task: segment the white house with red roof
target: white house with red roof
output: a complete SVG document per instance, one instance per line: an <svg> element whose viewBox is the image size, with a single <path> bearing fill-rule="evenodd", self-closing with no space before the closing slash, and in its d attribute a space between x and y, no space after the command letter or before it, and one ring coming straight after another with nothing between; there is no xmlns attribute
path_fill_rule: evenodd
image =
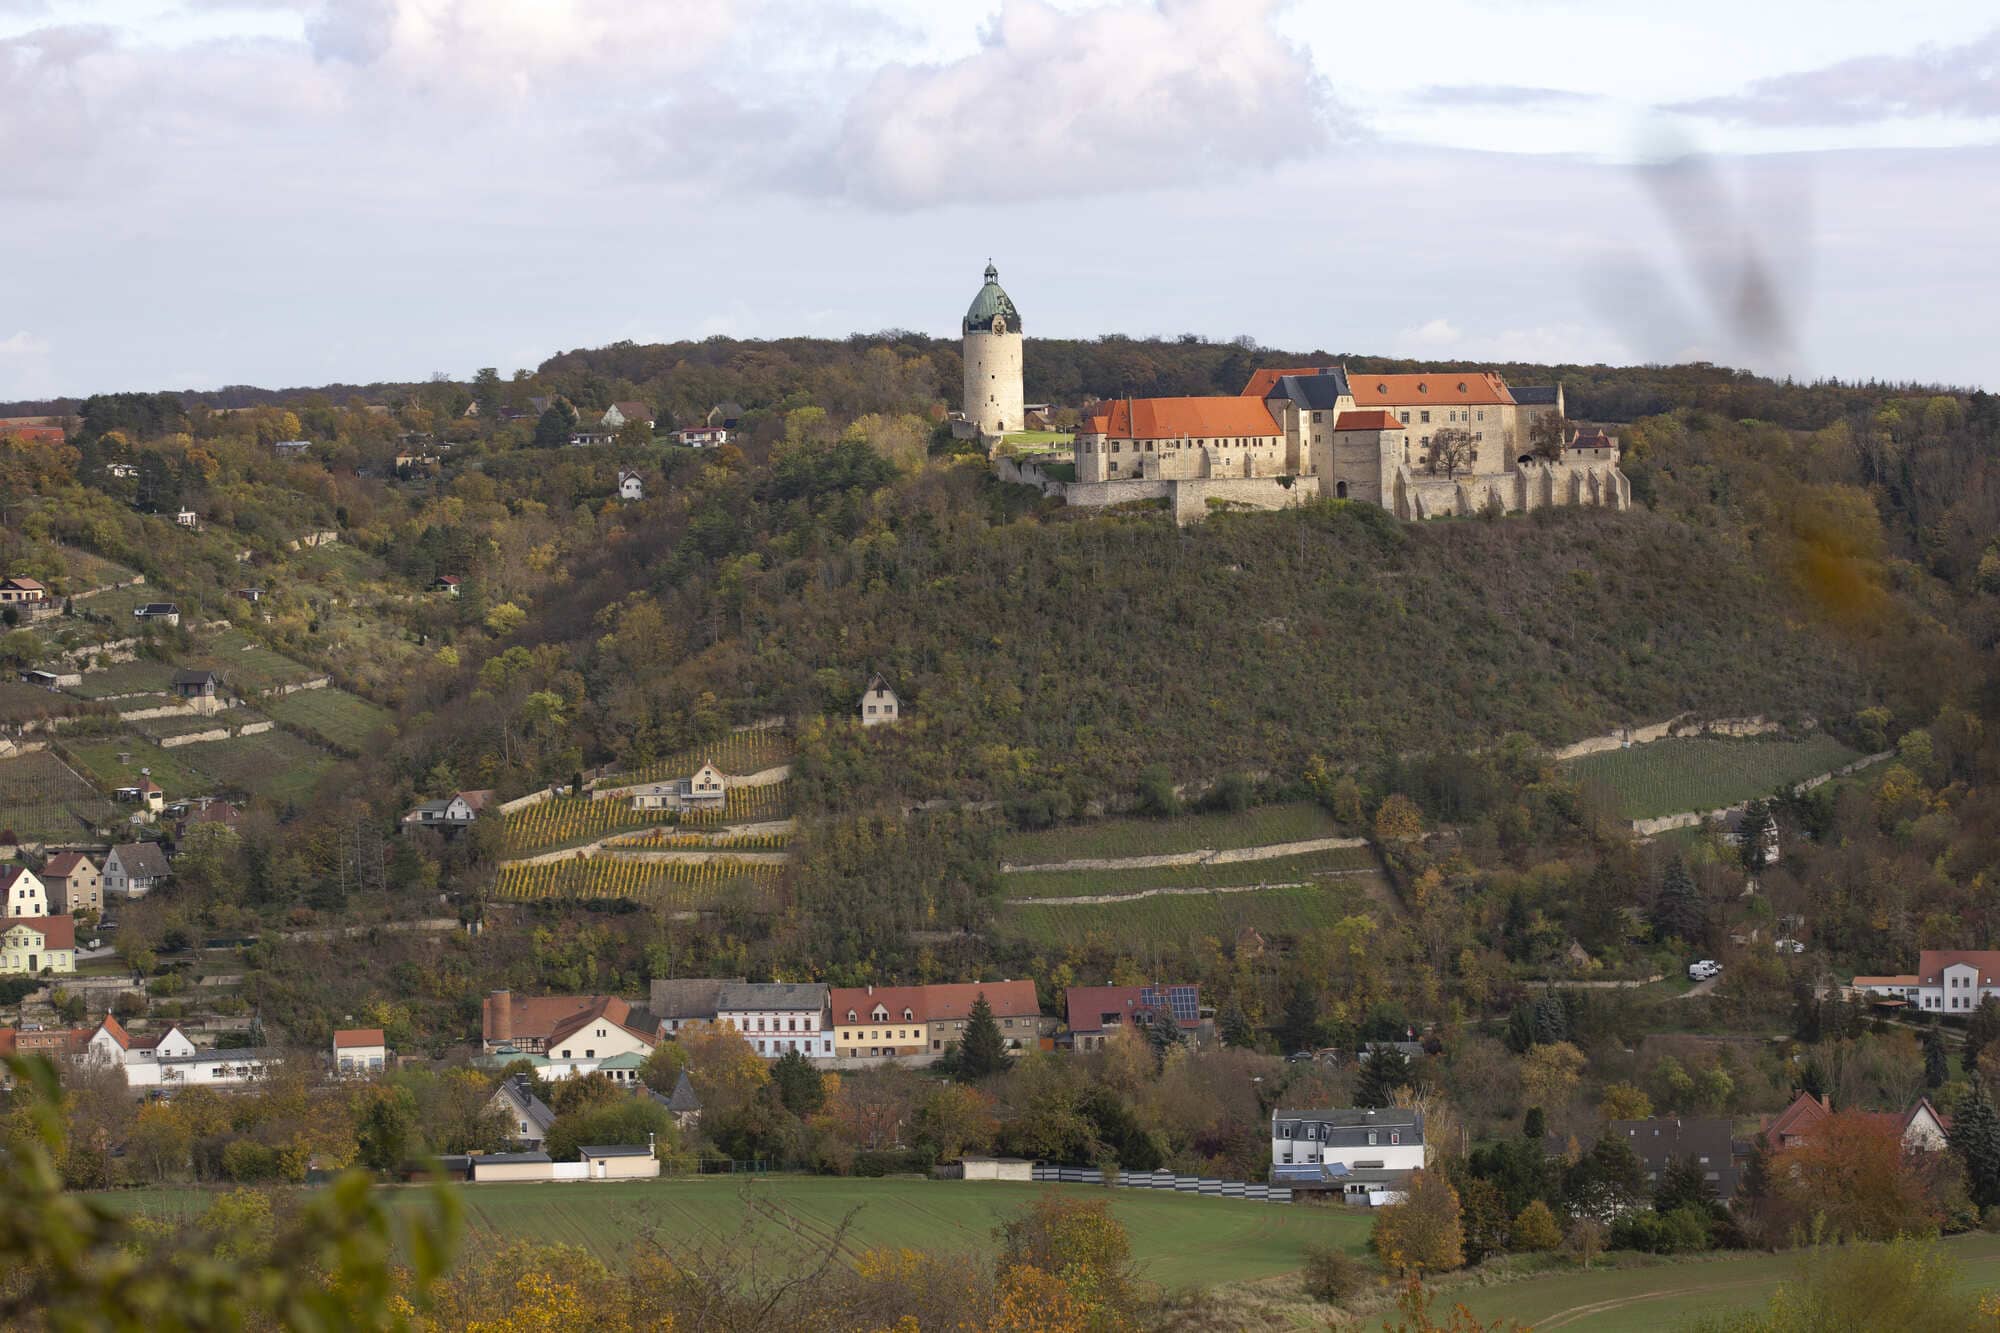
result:
<svg viewBox="0 0 2000 1333"><path fill-rule="evenodd" d="M170 1088L186 1086L238 1086L257 1081L266 1074L271 1061L265 1052L248 1048L200 1049L177 1024L158 1032L141 1035L130 1034L116 1018L107 1014L85 1044L84 1057L91 1062L119 1069L130 1088Z"/></svg>
<svg viewBox="0 0 2000 1333"><path fill-rule="evenodd" d="M46 886L36 874L22 866L9 866L0 870L0 915L7 918L26 917L44 917L50 913Z"/></svg>
<svg viewBox="0 0 2000 1333"><path fill-rule="evenodd" d="M75 938L73 918L67 915L9 916L0 921L0 975L72 974L75 970Z"/></svg>
<svg viewBox="0 0 2000 1333"><path fill-rule="evenodd" d="M1902 1000L1911 1007L1935 1014L1969 1016L1987 997L2000 997L2000 950L1923 950L1915 974L1853 977L1852 990L1890 1001Z"/></svg>
<svg viewBox="0 0 2000 1333"><path fill-rule="evenodd" d="M23 576L14 576L0 579L0 605L39 603L48 599L48 590L39 581Z"/></svg>
<svg viewBox="0 0 2000 1333"><path fill-rule="evenodd" d="M334 1031L332 1047L334 1068L343 1077L355 1077L381 1072L387 1064L388 1052L384 1030L379 1028L342 1029Z"/></svg>

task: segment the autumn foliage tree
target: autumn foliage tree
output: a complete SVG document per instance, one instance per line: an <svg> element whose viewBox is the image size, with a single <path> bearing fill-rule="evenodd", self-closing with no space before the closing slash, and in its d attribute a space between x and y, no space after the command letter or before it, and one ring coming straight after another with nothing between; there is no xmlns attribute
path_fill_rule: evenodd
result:
<svg viewBox="0 0 2000 1333"><path fill-rule="evenodd" d="M1933 1230L1943 1221L1943 1210L1924 1176L1906 1158L1899 1126L1890 1119L1853 1111L1841 1111L1816 1124L1811 1135L1776 1152L1769 1169L1772 1190L1797 1220L1821 1219L1829 1237L1858 1240L1887 1240L1896 1236Z"/></svg>
<svg viewBox="0 0 2000 1333"><path fill-rule="evenodd" d="M1440 1272L1458 1268L1464 1263L1460 1197L1443 1173L1420 1170L1413 1173L1403 1202L1385 1207L1378 1215L1369 1242L1385 1267L1396 1273Z"/></svg>

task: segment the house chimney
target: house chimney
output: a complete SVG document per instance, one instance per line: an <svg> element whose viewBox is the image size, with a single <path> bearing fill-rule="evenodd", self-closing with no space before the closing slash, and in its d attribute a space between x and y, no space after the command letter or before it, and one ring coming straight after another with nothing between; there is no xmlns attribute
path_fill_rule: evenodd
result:
<svg viewBox="0 0 2000 1333"><path fill-rule="evenodd" d="M871 997L873 996L874 990L872 983L867 983L866 988L866 994Z"/></svg>
<svg viewBox="0 0 2000 1333"><path fill-rule="evenodd" d="M511 992L507 989L499 989L492 992L487 999L485 1021L486 1037L489 1042L509 1042L512 1038Z"/></svg>

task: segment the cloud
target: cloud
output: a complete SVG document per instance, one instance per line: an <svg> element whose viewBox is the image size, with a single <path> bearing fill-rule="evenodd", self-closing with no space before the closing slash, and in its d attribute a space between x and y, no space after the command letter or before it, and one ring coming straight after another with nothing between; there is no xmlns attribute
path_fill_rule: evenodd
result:
<svg viewBox="0 0 2000 1333"><path fill-rule="evenodd" d="M1423 88L1414 94L1414 100L1432 106L1456 108L1495 108L1574 107L1603 101L1601 95L1554 88L1497 84L1473 84L1469 85L1436 85Z"/></svg>
<svg viewBox="0 0 2000 1333"><path fill-rule="evenodd" d="M88 94L91 83L88 65L114 47L113 32L99 25L70 25L39 28L11 38L0 39L0 135L0 166L14 186L46 191L64 189L76 158L88 153L99 137Z"/></svg>
<svg viewBox="0 0 2000 1333"><path fill-rule="evenodd" d="M1729 122L1760 126L1826 126L1863 124L1899 118L1935 116L1981 119L2000 117L2000 28L1981 38L1955 47L1927 45L1907 54L1857 57L1815 70L1756 80L1742 94L1677 103L1667 109Z"/></svg>
<svg viewBox="0 0 2000 1333"><path fill-rule="evenodd" d="M1173 187L1220 179L1314 153L1325 147L1338 116L1330 92L1306 53L1277 35L1272 0L1163 0L1121 3L1071 16L1039 0L1004 0L999 14L970 56L939 64L893 64L880 69L849 106L831 155L835 189L890 207L980 200L1005 205L1029 199Z"/></svg>
<svg viewBox="0 0 2000 1333"><path fill-rule="evenodd" d="M1395 352L1467 363L1511 363L1568 364L1618 363L1632 359L1632 349L1610 330L1571 321L1508 327L1486 332L1468 333L1450 320L1440 317L1392 335L1388 343Z"/></svg>

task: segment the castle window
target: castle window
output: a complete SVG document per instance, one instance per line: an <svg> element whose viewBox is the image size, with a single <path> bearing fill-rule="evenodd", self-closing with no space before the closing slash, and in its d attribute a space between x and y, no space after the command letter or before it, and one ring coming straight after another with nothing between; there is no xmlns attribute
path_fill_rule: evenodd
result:
<svg viewBox="0 0 2000 1333"><path fill-rule="evenodd" d="M1400 420L1403 425L1410 425L1410 414L1407 410L1399 413Z"/></svg>
<svg viewBox="0 0 2000 1333"><path fill-rule="evenodd" d="M1423 424L1429 424L1431 420L1431 413L1427 410L1420 411L1420 422Z"/></svg>

